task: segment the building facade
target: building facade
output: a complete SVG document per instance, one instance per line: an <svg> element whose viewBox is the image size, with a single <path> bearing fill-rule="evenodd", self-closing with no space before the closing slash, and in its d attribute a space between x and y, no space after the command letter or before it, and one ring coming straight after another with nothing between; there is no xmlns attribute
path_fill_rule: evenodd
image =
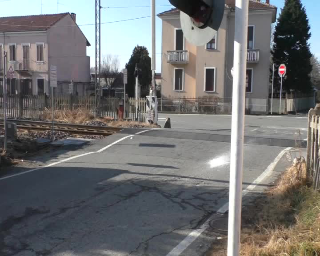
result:
<svg viewBox="0 0 320 256"><path fill-rule="evenodd" d="M90 44L76 23L76 14L62 13L62 14L9 17L0 18L0 73L1 85L4 72L4 51L7 55L6 70L13 72L13 76L8 79L8 94L37 95L50 94L50 65L57 66L57 74L58 86L55 90L55 94L63 94L70 93L70 88L69 84L73 84L74 93L81 95L86 94L86 88L90 83L90 57L87 56L86 49Z"/></svg>
<svg viewBox="0 0 320 256"><path fill-rule="evenodd" d="M223 100L223 102L230 103L232 99L232 86L233 80L232 76L234 44L235 20L235 0L226 0L224 16L220 27L214 38L204 46L198 47L191 44L184 38L180 23L180 12L176 8L158 15L162 20L162 92L162 96L167 99L174 98L218 98ZM266 113L268 109L269 88L270 58L271 24L275 22L277 9L267 1L266 3L250 0L249 12L247 72L247 91L246 96L247 100L247 109L252 112Z"/></svg>

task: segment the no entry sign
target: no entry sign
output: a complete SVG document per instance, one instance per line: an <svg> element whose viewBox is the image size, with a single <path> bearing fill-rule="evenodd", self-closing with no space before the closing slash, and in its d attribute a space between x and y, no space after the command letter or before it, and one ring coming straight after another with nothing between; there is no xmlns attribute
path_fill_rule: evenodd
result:
<svg viewBox="0 0 320 256"><path fill-rule="evenodd" d="M286 65L282 64L281 64L279 68L279 75L280 77L284 77L286 74Z"/></svg>

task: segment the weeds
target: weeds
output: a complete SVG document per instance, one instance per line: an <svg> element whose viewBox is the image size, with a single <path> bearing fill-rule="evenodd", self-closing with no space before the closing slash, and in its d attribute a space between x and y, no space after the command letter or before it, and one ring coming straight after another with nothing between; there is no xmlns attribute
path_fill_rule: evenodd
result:
<svg viewBox="0 0 320 256"><path fill-rule="evenodd" d="M251 218L251 224L244 227L242 237L242 245L241 256L273 256L277 255L304 256L315 256L320 255L320 194L314 191L307 186L306 171L306 164L304 159L299 159L281 178L277 186L268 192L267 197L259 206L255 214L261 212L254 217L253 213L249 214L244 211L244 218Z"/></svg>

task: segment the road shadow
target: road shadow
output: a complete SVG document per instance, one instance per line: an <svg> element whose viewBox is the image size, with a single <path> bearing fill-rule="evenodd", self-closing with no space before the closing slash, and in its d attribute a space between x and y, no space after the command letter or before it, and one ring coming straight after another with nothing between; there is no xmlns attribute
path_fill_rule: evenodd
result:
<svg viewBox="0 0 320 256"><path fill-rule="evenodd" d="M176 146L177 145L169 144L163 144L147 143L141 143L140 142L139 147L151 147L166 148L175 148Z"/></svg>
<svg viewBox="0 0 320 256"><path fill-rule="evenodd" d="M228 201L228 182L224 181L204 179L200 180L175 174L166 174L131 172L125 168L121 169L106 168L66 167L57 166L1 181L0 192L0 254L4 256L32 252L38 255L120 255L166 255L185 238L186 234L199 227L223 205ZM172 166L156 166L164 169ZM141 164L128 163L128 165L136 166ZM156 167L151 165L146 167Z"/></svg>

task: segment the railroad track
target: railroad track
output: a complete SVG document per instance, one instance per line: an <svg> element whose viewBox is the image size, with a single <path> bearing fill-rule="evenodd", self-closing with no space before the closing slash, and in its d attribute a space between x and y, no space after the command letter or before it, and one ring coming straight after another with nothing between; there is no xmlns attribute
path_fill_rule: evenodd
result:
<svg viewBox="0 0 320 256"><path fill-rule="evenodd" d="M66 132L75 134L96 135L103 135L108 136L116 133L120 131L121 129L122 128L110 127L95 126L81 125L74 124L58 123L54 123L54 130L57 131ZM8 120L8 122L16 123L17 125L17 129L26 130L34 130L47 131L52 129L52 123L50 122L33 121L23 120ZM3 127L3 122L1 119L0 123Z"/></svg>

